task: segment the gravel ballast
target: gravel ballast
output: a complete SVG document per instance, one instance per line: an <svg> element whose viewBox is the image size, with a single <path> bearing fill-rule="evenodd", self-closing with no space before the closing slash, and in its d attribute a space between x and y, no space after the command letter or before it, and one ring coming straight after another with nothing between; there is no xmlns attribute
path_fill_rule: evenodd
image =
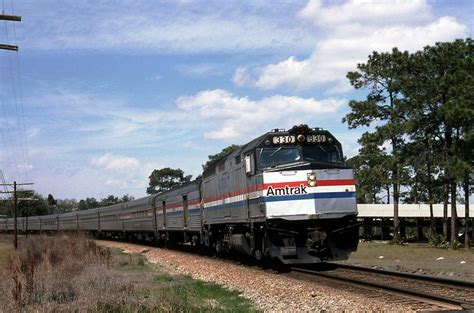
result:
<svg viewBox="0 0 474 313"><path fill-rule="evenodd" d="M171 274L184 274L203 281L216 283L232 290L238 290L246 297L253 301L257 309L265 311L318 311L322 310L333 311L406 311L411 309L400 304L392 304L384 303L382 299L374 297L370 298L360 294L323 284L313 281L297 279L288 275L278 273L271 271L265 271L257 267L250 267L218 259L204 257L184 252L134 244L109 241L96 241L102 245L121 249L127 253L140 253L146 256L149 262L160 265Z"/></svg>

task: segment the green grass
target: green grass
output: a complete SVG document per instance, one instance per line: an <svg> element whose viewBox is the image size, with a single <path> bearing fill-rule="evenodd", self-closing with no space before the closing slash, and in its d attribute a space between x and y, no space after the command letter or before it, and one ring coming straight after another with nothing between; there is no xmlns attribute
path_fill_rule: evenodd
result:
<svg viewBox="0 0 474 313"><path fill-rule="evenodd" d="M239 292L228 290L216 284L195 280L188 276L172 276L165 274L158 274L153 277L154 286L148 286L139 290L137 295L144 299L151 299L158 300L162 303L170 303L170 310L199 311L228 312L256 312L249 300L243 298Z"/></svg>
<svg viewBox="0 0 474 313"><path fill-rule="evenodd" d="M173 276L166 274L159 274L154 276L153 278L155 282L170 282L175 280L174 276Z"/></svg>

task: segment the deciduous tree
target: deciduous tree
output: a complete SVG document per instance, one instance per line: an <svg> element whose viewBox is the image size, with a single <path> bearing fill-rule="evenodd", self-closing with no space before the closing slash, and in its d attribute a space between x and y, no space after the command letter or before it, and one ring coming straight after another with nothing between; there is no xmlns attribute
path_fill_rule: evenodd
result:
<svg viewBox="0 0 474 313"><path fill-rule="evenodd" d="M97 208L100 206L99 202L93 197L89 198L88 198L80 200L78 204L78 209L81 210L86 210L90 209Z"/></svg>
<svg viewBox="0 0 474 313"><path fill-rule="evenodd" d="M179 186L190 181L191 181L192 175L185 176L183 171L180 169L174 169L167 167L157 170L158 169L153 170L149 177L149 185L146 192L149 194L153 194L159 192L170 190L174 187Z"/></svg>
<svg viewBox="0 0 474 313"><path fill-rule="evenodd" d="M219 160L235 151L241 147L238 145L232 144L221 150L222 151L218 153L213 155L209 155L208 157L208 161L202 166L204 171L210 164L211 164L214 162Z"/></svg>

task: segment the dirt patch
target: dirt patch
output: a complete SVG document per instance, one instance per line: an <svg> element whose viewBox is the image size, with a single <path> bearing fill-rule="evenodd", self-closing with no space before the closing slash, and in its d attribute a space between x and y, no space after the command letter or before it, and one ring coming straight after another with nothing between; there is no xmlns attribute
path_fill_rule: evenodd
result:
<svg viewBox="0 0 474 313"><path fill-rule="evenodd" d="M418 244L392 245L386 242L361 242L356 252L352 253L349 259L341 263L407 272L421 274L459 279L470 281L474 281L474 249L466 250L462 249L458 250L454 250L443 248L436 248Z"/></svg>

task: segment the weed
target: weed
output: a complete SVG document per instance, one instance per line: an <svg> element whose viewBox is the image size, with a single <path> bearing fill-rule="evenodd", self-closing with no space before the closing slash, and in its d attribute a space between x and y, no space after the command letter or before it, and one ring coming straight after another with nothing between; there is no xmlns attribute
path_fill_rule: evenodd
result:
<svg viewBox="0 0 474 313"><path fill-rule="evenodd" d="M153 278L155 282L170 282L174 280L174 277L170 275L165 274L161 274L159 275L155 275Z"/></svg>
<svg viewBox="0 0 474 313"><path fill-rule="evenodd" d="M450 244L450 248L454 250L458 250L462 245L462 243L455 239L456 240L453 240Z"/></svg>
<svg viewBox="0 0 474 313"><path fill-rule="evenodd" d="M144 256L137 254L129 254L117 253L116 255L114 250L114 255L113 268L117 270L126 272L143 271L154 271L154 266L147 262Z"/></svg>
<svg viewBox="0 0 474 313"><path fill-rule="evenodd" d="M428 238L429 240L429 245L435 247L448 247L449 243L447 241L446 236L443 235L445 234L433 234Z"/></svg>
<svg viewBox="0 0 474 313"><path fill-rule="evenodd" d="M404 239L400 237L401 238L395 239L395 238L390 241L389 243L392 245L403 245L405 243Z"/></svg>

